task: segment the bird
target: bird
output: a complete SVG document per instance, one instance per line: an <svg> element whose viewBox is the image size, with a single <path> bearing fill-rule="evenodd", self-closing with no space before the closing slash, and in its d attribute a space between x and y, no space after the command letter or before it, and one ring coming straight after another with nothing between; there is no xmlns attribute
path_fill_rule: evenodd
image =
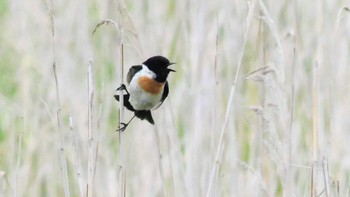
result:
<svg viewBox="0 0 350 197"><path fill-rule="evenodd" d="M133 117L126 123L121 123L116 131L124 131L130 123L134 118L135 116L142 120L146 120L153 125L155 124L150 110L154 110L160 107L169 94L169 86L167 80L168 76L170 72L177 72L174 70L168 67L176 63L171 62L166 58L162 56L158 55L149 58L144 62L140 65L135 65L130 68L127 75L127 81L128 87L123 83L116 91L121 91L125 90L126 94L123 94L124 105L129 111L134 112ZM118 102L120 99L118 93L114 97Z"/></svg>

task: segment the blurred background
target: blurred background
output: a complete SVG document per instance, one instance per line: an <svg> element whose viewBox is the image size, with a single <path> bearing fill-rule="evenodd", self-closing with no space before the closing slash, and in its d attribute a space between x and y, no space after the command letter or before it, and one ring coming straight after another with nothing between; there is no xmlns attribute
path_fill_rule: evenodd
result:
<svg viewBox="0 0 350 197"><path fill-rule="evenodd" d="M0 0L0 196L118 196L124 183L126 196L307 196L314 194L322 196L348 196L350 168L350 94L349 75L350 21L349 2L344 0L323 0L319 1L225 0L166 0L84 1ZM117 130L119 122L119 103L112 98L120 83L121 43L124 44L124 75L130 66L141 63L151 56L162 55L177 63L172 68L176 70L169 78L170 94L164 104L153 113L155 127L145 121L134 120L120 138ZM106 19L114 20L116 25L101 25L92 36L96 25ZM126 111L125 120L133 115ZM125 172L124 179L120 178L121 171Z"/></svg>

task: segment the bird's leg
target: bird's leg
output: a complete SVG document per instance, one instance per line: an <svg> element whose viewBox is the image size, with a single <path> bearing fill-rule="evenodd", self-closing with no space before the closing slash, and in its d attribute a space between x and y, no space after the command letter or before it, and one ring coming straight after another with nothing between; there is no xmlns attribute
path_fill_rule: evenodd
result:
<svg viewBox="0 0 350 197"><path fill-rule="evenodd" d="M120 91L121 91L125 90L128 95L129 93L125 85L126 84L121 84L120 87L119 87L115 90Z"/></svg>
<svg viewBox="0 0 350 197"><path fill-rule="evenodd" d="M119 125L117 130L115 130L121 132L125 131L125 130L129 124L134 118L136 115L135 115L126 123L122 123L121 121L120 125Z"/></svg>

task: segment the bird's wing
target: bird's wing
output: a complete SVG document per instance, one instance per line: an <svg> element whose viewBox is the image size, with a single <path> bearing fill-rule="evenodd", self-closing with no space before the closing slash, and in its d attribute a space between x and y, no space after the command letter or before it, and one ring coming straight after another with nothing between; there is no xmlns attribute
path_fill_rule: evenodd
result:
<svg viewBox="0 0 350 197"><path fill-rule="evenodd" d="M169 93L169 88L168 83L166 80L164 87L163 94L160 101L152 110L158 109L162 104L167 97Z"/></svg>
<svg viewBox="0 0 350 197"><path fill-rule="evenodd" d="M127 75L127 83L130 84L131 80L136 73L142 69L142 66L140 65L134 65L136 66L132 66L129 70L128 74Z"/></svg>

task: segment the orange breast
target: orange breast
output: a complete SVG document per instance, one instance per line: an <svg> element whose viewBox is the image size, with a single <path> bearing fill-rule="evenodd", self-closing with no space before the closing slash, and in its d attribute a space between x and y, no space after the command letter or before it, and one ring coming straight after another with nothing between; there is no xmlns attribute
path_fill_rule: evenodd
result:
<svg viewBox="0 0 350 197"><path fill-rule="evenodd" d="M138 79L138 83L143 90L149 93L154 94L159 94L161 91L164 85L164 83L162 83L155 81L155 80L148 77L143 76Z"/></svg>

